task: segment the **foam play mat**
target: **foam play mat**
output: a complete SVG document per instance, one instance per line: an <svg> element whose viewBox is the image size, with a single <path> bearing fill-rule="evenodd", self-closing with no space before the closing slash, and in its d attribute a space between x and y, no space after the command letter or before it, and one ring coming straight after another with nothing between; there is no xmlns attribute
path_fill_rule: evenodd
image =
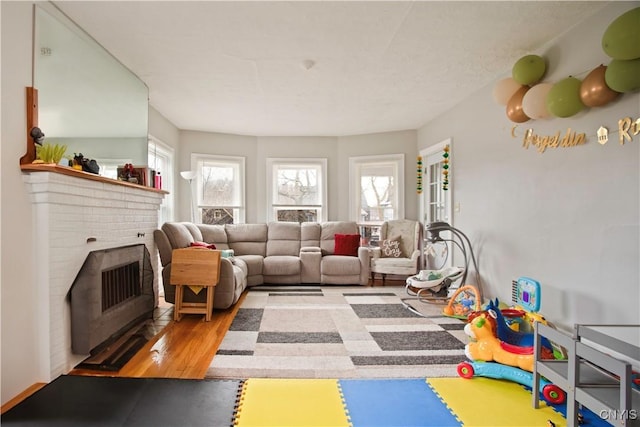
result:
<svg viewBox="0 0 640 427"><path fill-rule="evenodd" d="M567 425L561 409L542 402L539 410L531 407L531 393L524 387L511 382L482 378L468 380L460 378L434 378L430 379L373 379L369 380L351 379L344 380L322 379L248 379L243 384L235 416L234 424L238 426L402 426L506 426L547 426L549 420L559 427Z"/></svg>
<svg viewBox="0 0 640 427"><path fill-rule="evenodd" d="M565 405L552 405L542 402L539 410L531 407L531 392L525 387L511 382L480 377L471 379L455 378L373 379L277 379L255 378L244 380L184 380L176 379L61 376L2 414L0 420L2 425L75 426L100 425L173 427L178 426L305 426L343 427L484 426L534 427L565 426ZM583 407L584 427L602 427L610 425Z"/></svg>

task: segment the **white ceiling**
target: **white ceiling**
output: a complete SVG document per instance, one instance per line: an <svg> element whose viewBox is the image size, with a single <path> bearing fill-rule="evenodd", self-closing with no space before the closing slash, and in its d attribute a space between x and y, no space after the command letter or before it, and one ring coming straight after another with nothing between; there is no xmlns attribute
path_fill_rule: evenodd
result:
<svg viewBox="0 0 640 427"><path fill-rule="evenodd" d="M432 1L418 2L341 1L297 2L143 1L55 1L56 5L147 83L151 105L180 129L266 136L333 136L372 133L419 128L497 78L509 75L512 66L521 56L532 53L603 7L606 2L532 2L521 1L483 2Z"/></svg>

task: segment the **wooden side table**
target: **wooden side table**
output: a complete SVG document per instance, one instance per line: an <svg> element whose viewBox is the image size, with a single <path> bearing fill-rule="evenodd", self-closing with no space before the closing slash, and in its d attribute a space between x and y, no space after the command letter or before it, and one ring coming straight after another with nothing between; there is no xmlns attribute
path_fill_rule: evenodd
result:
<svg viewBox="0 0 640 427"><path fill-rule="evenodd" d="M210 321L212 315L215 286L219 283L220 273L221 251L204 248L191 247L173 250L171 267L170 284L176 286L174 313L174 320L180 321L183 314L205 314L205 321ZM189 303L183 301L184 293L183 286L202 286L206 292L206 303Z"/></svg>

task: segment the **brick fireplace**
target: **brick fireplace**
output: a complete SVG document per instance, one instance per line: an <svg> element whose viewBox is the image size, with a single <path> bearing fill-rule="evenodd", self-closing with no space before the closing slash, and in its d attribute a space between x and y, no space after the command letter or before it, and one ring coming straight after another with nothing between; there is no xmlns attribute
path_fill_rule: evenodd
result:
<svg viewBox="0 0 640 427"><path fill-rule="evenodd" d="M24 171L23 178L31 197L33 209L33 250L37 261L34 266L37 286L37 305L39 316L37 323L38 339L42 346L39 352L37 371L43 381L50 381L62 374L68 373L73 367L86 358L88 354L75 354L72 349L71 328L71 313L69 292L78 273L91 252L139 244L143 244L151 255L150 260L154 274L151 297L153 306L157 306L157 252L153 238L153 232L158 226L159 208L165 193L154 189L129 185L97 177L72 176L54 171Z"/></svg>

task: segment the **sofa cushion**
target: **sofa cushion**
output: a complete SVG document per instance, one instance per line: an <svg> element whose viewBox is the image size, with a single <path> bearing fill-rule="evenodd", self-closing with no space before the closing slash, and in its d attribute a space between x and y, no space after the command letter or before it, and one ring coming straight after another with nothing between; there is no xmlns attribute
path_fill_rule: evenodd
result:
<svg viewBox="0 0 640 427"><path fill-rule="evenodd" d="M259 255L263 257L266 256L267 224L225 224L225 230L227 234L227 239L230 249L233 249L236 255Z"/></svg>
<svg viewBox="0 0 640 427"><path fill-rule="evenodd" d="M299 275L301 269L300 258L296 256L281 256L275 255L273 256L269 256L264 259L263 270L264 275L276 276Z"/></svg>
<svg viewBox="0 0 640 427"><path fill-rule="evenodd" d="M189 247L195 240L193 236L187 227L184 223L168 222L162 225L162 229L166 235L173 249L177 249L182 248Z"/></svg>
<svg viewBox="0 0 640 427"><path fill-rule="evenodd" d="M334 254L337 255L354 256L358 256L358 248L360 244L360 234L335 234L335 241Z"/></svg>
<svg viewBox="0 0 640 427"><path fill-rule="evenodd" d="M238 259L245 263L248 276L261 275L263 274L263 263L264 257L260 255L240 255L233 258Z"/></svg>
<svg viewBox="0 0 640 427"><path fill-rule="evenodd" d="M401 244L402 238L399 236L393 236L380 241L381 256L387 258L404 258L407 256L403 253Z"/></svg>
<svg viewBox="0 0 640 427"><path fill-rule="evenodd" d="M227 242L227 236L224 225L199 224L198 227L202 235L202 241L209 243L214 243L218 249L229 249Z"/></svg>
<svg viewBox="0 0 640 427"><path fill-rule="evenodd" d="M335 247L335 234L358 234L358 227L355 222L347 221L330 221L321 224L321 233L320 246L324 255L333 254Z"/></svg>
<svg viewBox="0 0 640 427"><path fill-rule="evenodd" d="M267 257L278 255L298 256L300 251L301 228L299 223L287 222L271 222L268 226Z"/></svg>
<svg viewBox="0 0 640 427"><path fill-rule="evenodd" d="M405 257L410 257L413 252L419 249L416 244L422 239L422 228L419 223L413 220L399 219L401 220L391 220L384 223L383 224L380 231L381 239L386 239L392 236L401 236L403 237L400 243L401 250Z"/></svg>
<svg viewBox="0 0 640 427"><path fill-rule="evenodd" d="M301 247L320 247L321 225L318 223L307 222L301 224Z"/></svg>
<svg viewBox="0 0 640 427"><path fill-rule="evenodd" d="M350 256L332 255L328 255L323 257L321 265L321 271L322 275L346 275L350 276L355 275L359 275L361 271L361 264L359 258Z"/></svg>

